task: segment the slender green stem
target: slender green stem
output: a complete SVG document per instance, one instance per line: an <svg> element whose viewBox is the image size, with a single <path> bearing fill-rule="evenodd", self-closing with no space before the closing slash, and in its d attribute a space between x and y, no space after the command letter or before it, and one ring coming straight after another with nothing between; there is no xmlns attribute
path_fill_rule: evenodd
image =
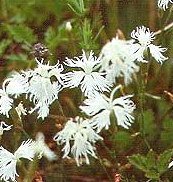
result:
<svg viewBox="0 0 173 182"><path fill-rule="evenodd" d="M144 113L144 103L145 97L144 99L145 95L145 84L142 66L141 64L140 75L140 81L139 90L139 94L140 110L140 114L141 128L142 136L145 143L149 150L151 148L146 138L145 130L144 126L145 128Z"/></svg>

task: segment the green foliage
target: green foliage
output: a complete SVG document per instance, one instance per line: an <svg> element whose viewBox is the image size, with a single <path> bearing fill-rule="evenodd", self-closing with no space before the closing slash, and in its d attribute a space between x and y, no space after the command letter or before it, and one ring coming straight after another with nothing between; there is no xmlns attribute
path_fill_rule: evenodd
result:
<svg viewBox="0 0 173 182"><path fill-rule="evenodd" d="M84 15L86 11L84 3L84 0L67 0L68 4L68 5L71 9L71 10L77 14L79 16L83 16Z"/></svg>
<svg viewBox="0 0 173 182"><path fill-rule="evenodd" d="M57 28L59 29L56 30L51 27L49 27L45 33L45 37L44 42L45 40L45 46L46 44L48 48L53 51L53 49L54 51L56 47L57 49L57 46L64 42L67 42L68 40L66 32L65 27L64 25L61 26Z"/></svg>
<svg viewBox="0 0 173 182"><path fill-rule="evenodd" d="M20 53L21 54L14 54L8 55L7 54L6 59L11 62L15 61L20 62L27 62L28 60L28 56L24 54Z"/></svg>
<svg viewBox="0 0 173 182"><path fill-rule="evenodd" d="M136 167L144 172L146 177L152 179L160 179L160 177L163 173L167 171L168 167L168 165L173 154L173 150L170 149L165 151L161 154L158 156L154 151L150 150L146 156L140 155L142 154L137 154L133 155L128 158L129 162Z"/></svg>
<svg viewBox="0 0 173 182"><path fill-rule="evenodd" d="M11 40L5 39L1 41L0 44L0 56L3 56L4 53L7 48L11 43Z"/></svg>
<svg viewBox="0 0 173 182"><path fill-rule="evenodd" d="M150 140L154 140L155 136L156 136L157 128L155 121L154 114L152 111L153 110L146 110L144 113L144 123L143 127L141 127L143 131L144 132L147 139Z"/></svg>
<svg viewBox="0 0 173 182"><path fill-rule="evenodd" d="M31 53L34 44L38 42L42 43L49 49L52 54L49 58L55 61L58 59L63 60L66 56L77 55L81 54L81 48L88 52L93 49L98 56L103 45L108 41L117 36L117 28L120 29L118 36L121 38L130 37L130 31L142 22L146 25L150 25L153 31L159 30L159 23L155 20L155 26L148 20L149 16L144 13L138 13L144 11L145 7L149 7L150 0L144 0L143 2L131 3L135 1L128 1L128 3L121 3L124 1L108 0L99 1L81 0L52 0L54 1L44 0L40 1L36 0L25 1L17 0L2 0L0 14L1 24L0 35L1 39L0 46L0 60L1 78L2 81L9 70L29 68L35 63ZM165 181L172 181L173 175L170 170L167 178L164 176L172 155L173 139L173 110L170 110L172 103L169 97L164 95L164 90L171 92L173 85L172 78L173 77L171 60L161 65L157 65L153 62L150 64L142 64L147 68L143 73L146 77L146 92L160 97L160 100L155 100L151 97L146 97L144 109L144 123L138 122L137 116L140 117L139 101L136 95L138 85L134 82L124 88L126 94L134 94L133 98L136 105L136 113L135 120L130 130L119 128L118 129L111 124L110 131L103 131L104 140L107 151L99 149L98 153L100 158L104 158L111 162L107 170L109 172L118 169L124 181L137 182L144 181L145 176L140 176L140 171L144 172L146 177L157 181L161 178ZM79 113L78 107L81 103L80 95L77 89L73 89L64 93L60 96L61 102L65 105L63 109L66 116L70 117L83 114ZM173 53L173 35L170 31L160 35L157 39L158 43L162 42L163 47L167 47L171 58ZM103 175L105 177L102 167L96 159L94 164L86 167L82 167L83 173L90 175L93 170L93 176ZM137 168L139 173L135 174L136 170L126 171L124 166L118 167L126 161L126 156L131 156L128 161ZM72 30L66 31L66 22L72 22ZM53 116L47 119L55 117L57 121L52 120L52 127L57 130L54 126L56 121L58 123L62 120ZM54 103L52 110L55 115L57 114L57 105ZM81 169L76 169L75 173L82 173ZM26 116L24 121L26 125L29 123ZM31 128L32 123L28 128L29 133L32 133ZM120 78L116 84L122 83ZM146 140L151 147L146 146ZM45 129L50 131L49 126ZM48 177L47 182L52 180ZM128 176L126 181L124 176ZM157 14L155 9L153 13ZM114 167L114 163L116 159L116 164ZM74 165L70 163L73 169ZM55 181L57 176L55 173ZM154 151L150 150L152 147ZM100 174L97 173L99 169ZM145 155L148 150L149 152ZM48 176L52 175L46 174Z"/></svg>
<svg viewBox="0 0 173 182"><path fill-rule="evenodd" d="M23 42L29 44L34 44L32 43L36 42L36 36L34 35L33 30L28 27L24 25L7 25L7 30L8 30L10 35L12 36L15 41L21 43Z"/></svg>
<svg viewBox="0 0 173 182"><path fill-rule="evenodd" d="M164 146L168 147L173 145L172 140L173 142L173 121L172 119L168 117L169 118L166 118L163 122L163 129L161 133L161 141Z"/></svg>
<svg viewBox="0 0 173 182"><path fill-rule="evenodd" d="M112 139L112 141L115 146L115 148L117 152L121 152L125 151L131 147L133 142L133 138L132 138L131 134L125 131L119 131L113 135L111 139Z"/></svg>
<svg viewBox="0 0 173 182"><path fill-rule="evenodd" d="M80 47L85 50L93 50L97 48L97 45L95 41L94 40L93 34L90 22L89 20L85 19L82 26L81 25L80 32Z"/></svg>

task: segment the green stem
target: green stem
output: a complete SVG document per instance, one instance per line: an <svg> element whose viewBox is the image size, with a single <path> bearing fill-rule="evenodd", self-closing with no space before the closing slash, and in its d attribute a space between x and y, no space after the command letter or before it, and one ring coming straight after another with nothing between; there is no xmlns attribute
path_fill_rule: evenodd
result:
<svg viewBox="0 0 173 182"><path fill-rule="evenodd" d="M141 129L143 139L148 149L149 149L151 148L146 138L145 130L144 126L145 128L144 113L144 102L145 98L144 100L145 94L145 85L143 75L142 65L141 64L140 75L140 81L139 90L139 94L140 110L140 115L141 127L140 131Z"/></svg>

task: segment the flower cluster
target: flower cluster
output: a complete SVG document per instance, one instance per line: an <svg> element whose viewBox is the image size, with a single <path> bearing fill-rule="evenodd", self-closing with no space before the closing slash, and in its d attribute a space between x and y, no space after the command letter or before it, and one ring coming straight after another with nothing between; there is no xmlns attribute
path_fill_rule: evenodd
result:
<svg viewBox="0 0 173 182"><path fill-rule="evenodd" d="M62 75L61 73L63 70L63 66L58 63L54 66L50 66L48 62L48 64L44 64L42 59L40 63L36 58L37 66L34 70L21 71L21 73L15 72L14 72L4 81L3 85L3 89L0 90L0 113L9 117L8 111L12 108L13 101L12 97L16 98L22 94L26 94L27 98L28 98L33 102L34 106L29 112L30 113L31 113L36 110L38 111L38 118L42 118L43 119L48 116L49 112L49 107L57 98L58 100L58 94L61 89L62 89L63 85ZM26 113L26 109L21 110L21 105L19 105L16 111L17 111L19 115L24 114ZM51 77L55 77L55 81L51 81Z"/></svg>
<svg viewBox="0 0 173 182"><path fill-rule="evenodd" d="M62 151L64 152L63 158L73 156L79 167L85 160L86 165L90 163L89 156L97 158L95 145L98 140L103 140L99 133L104 129L108 129L114 121L119 126L128 129L135 120L133 113L136 107L132 100L133 94L114 97L122 86L117 84L119 77L123 77L125 86L131 83L133 76L140 70L139 62L143 62L147 63L146 54L150 54L157 62L162 64L167 58L163 54L167 49L153 44L156 35L148 28L141 26L132 31L131 36L132 40L121 40L116 37L102 47L99 58L95 56L93 51L87 52L83 51L82 55L71 59L67 57L63 65L58 62L53 67L48 63L44 63L45 59L35 59L37 66L33 70L29 70L11 73L8 78L4 80L0 94L0 113L9 117L9 112L11 108L15 108L20 120L23 115L37 111L38 117L44 120L49 114L50 105L58 98L59 92L66 88L74 88L79 87L84 96L84 100L80 107L82 117L77 116L73 118L67 119L63 129L54 136L54 140L60 145L63 145ZM32 161L35 156L39 158L45 157L50 161L58 159L56 155L48 146L45 142L45 138L42 132L37 133L35 141L29 140L22 142L21 146L13 154L0 146L0 174L1 180L8 181L10 180L15 181L18 174L16 170L16 165L20 158L24 158ZM33 107L27 112L21 101L17 107L14 107L14 99L19 97L23 95L33 103ZM3 122L0 123L0 136L5 131L10 130L12 126L10 126ZM112 114L115 116L113 121L110 119ZM161 7L163 2L159 1ZM164 6L164 10L167 6L167 5Z"/></svg>
<svg viewBox="0 0 173 182"><path fill-rule="evenodd" d="M0 149L0 179L6 181L16 181L16 177L20 176L19 175L16 170L16 166L20 159L23 158L33 161L33 160L36 155L39 159L40 158L43 156L44 156L50 160L56 160L57 158L57 157L53 151L51 151L44 141L44 136L42 133L38 133L36 137L36 141L29 139L27 141L23 141L19 148L14 152L14 154L5 149L1 146ZM11 129L10 126L4 125L7 127L3 130L7 130Z"/></svg>

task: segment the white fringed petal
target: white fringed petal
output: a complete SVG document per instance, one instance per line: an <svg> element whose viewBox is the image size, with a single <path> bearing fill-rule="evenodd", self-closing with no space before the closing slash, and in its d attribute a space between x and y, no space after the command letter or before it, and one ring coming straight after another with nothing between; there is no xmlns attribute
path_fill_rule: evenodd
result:
<svg viewBox="0 0 173 182"><path fill-rule="evenodd" d="M108 91L110 86L111 86L110 82L107 80L106 80L104 76L106 74L96 72L97 67L100 62L100 58L95 57L93 52L91 51L88 57L87 57L85 52L83 50L83 52L82 56L78 57L75 57L75 60L67 58L65 64L70 67L72 67L78 69L77 71L70 72L65 74L64 79L64 86L72 88L77 87L79 86L84 94L86 96L91 97L89 96L94 96L99 92L101 92Z"/></svg>
<svg viewBox="0 0 173 182"><path fill-rule="evenodd" d="M19 176L16 170L16 165L19 159L21 158L25 158L29 160L32 160L35 154L33 148L33 142L32 140L28 140L23 142L22 142L21 146L17 149L15 153L13 154L7 150L5 149L1 146L0 149L0 179L6 181L13 181L17 182L15 178L17 177L15 176Z"/></svg>
<svg viewBox="0 0 173 182"><path fill-rule="evenodd" d="M98 140L102 140L102 136L101 138L93 129L89 121L90 120L83 120L82 118L76 117L73 122L73 119L68 120L63 130L59 132L55 135L54 139L57 143L58 144L64 144L64 146L62 150L64 153L64 154L63 158L68 156L71 153L74 157L78 166L82 164L83 160L83 156L87 165L88 163L89 165L89 160L88 155L92 155L91 156L96 158L95 151L95 147L91 144L93 144Z"/></svg>
<svg viewBox="0 0 173 182"><path fill-rule="evenodd" d="M173 3L173 0L158 0L158 6L159 8L164 10L164 11L168 8L168 4L171 3Z"/></svg>
<svg viewBox="0 0 173 182"><path fill-rule="evenodd" d="M113 98L114 93L121 87L118 86L114 88L114 89L111 93L109 98L104 95L98 95L94 98L90 98L85 100L84 102L84 106L80 106L80 109L84 112L89 116L91 117L92 115L92 118L90 122L92 126L96 129L97 129L97 132L100 132L103 128L108 129L110 124L110 115L112 111L113 111L117 119L117 125L119 125L127 129L128 129L131 124L134 120L134 117L130 114L132 114L135 108L134 102L129 99L133 96L131 95L129 95L114 99Z"/></svg>
<svg viewBox="0 0 173 182"><path fill-rule="evenodd" d="M139 27L136 27L136 29L132 31L131 36L132 37L134 42L133 43L131 46L131 50L133 53L135 59L140 62L147 62L149 61L145 60L144 55L147 51L149 49L152 56L157 62L162 64L167 58L161 54L167 50L166 48L162 48L161 46L157 46L151 43L154 41L155 37L155 36L154 32L150 31L150 29L143 26Z"/></svg>

